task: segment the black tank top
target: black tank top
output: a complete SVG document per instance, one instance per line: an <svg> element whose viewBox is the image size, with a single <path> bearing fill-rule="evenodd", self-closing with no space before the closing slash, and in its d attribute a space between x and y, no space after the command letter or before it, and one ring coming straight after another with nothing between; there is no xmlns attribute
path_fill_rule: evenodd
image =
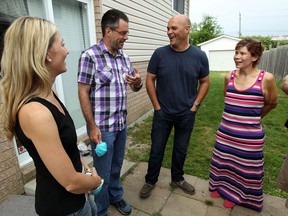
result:
<svg viewBox="0 0 288 216"><path fill-rule="evenodd" d="M33 159L36 169L36 184L35 203L35 207L37 214L45 216L54 216L67 215L77 211L85 206L85 194L74 194L67 191L64 187L60 185L48 170L44 164L31 140L25 136L20 126L17 117L16 130L16 135L20 142L27 150L29 154ZM56 122L62 144L74 167L77 172L82 172L82 164L81 164L79 151L77 147L77 137L75 127L72 119L64 106L54 93L54 96L59 102L65 112L65 115L59 111L57 107L45 99L39 98L33 98L28 102L39 102L49 109L53 116Z"/></svg>

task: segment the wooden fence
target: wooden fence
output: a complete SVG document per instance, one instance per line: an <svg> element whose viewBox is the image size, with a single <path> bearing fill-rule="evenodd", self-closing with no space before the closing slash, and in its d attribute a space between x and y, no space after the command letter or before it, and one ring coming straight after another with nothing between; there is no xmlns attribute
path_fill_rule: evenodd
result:
<svg viewBox="0 0 288 216"><path fill-rule="evenodd" d="M282 80L285 75L288 74L288 45L284 46L280 46L263 52L261 59L259 63L258 68L273 73L276 79L281 80Z"/></svg>

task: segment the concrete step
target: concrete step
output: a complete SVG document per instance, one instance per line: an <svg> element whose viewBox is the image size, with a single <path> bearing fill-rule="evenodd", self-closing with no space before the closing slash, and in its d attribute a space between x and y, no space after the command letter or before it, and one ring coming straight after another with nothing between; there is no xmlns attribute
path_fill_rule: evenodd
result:
<svg viewBox="0 0 288 216"><path fill-rule="evenodd" d="M35 196L36 183L36 179L33 179L24 185L24 190L26 195L33 196ZM135 164L134 162L129 162L131 161L124 160L123 165L121 171L121 177L126 175L128 172ZM93 167L93 159L92 157L88 155L83 157L86 162L87 163L89 167Z"/></svg>

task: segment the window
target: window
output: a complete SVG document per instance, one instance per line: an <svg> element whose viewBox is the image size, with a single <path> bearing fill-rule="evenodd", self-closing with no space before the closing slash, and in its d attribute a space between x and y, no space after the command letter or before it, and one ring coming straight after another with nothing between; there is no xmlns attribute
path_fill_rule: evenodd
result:
<svg viewBox="0 0 288 216"><path fill-rule="evenodd" d="M74 122L76 129L86 125L85 119L83 117L78 97L77 73L78 71L78 62L81 52L91 46L90 41L88 26L88 17L87 4L77 1L57 0L53 0L53 7L54 21L60 33L63 38L65 43L65 47L69 50L69 54L66 59L67 71L61 75L61 82L56 85L56 89L58 93L61 91L63 92L63 98L61 98L70 114Z"/></svg>
<svg viewBox="0 0 288 216"><path fill-rule="evenodd" d="M178 12L182 14L184 14L185 2L185 0L174 0L173 3L173 9Z"/></svg>

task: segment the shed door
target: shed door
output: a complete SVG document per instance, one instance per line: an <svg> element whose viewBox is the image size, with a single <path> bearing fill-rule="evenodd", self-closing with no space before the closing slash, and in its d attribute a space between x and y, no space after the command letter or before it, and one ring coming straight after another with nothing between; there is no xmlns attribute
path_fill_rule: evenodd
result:
<svg viewBox="0 0 288 216"><path fill-rule="evenodd" d="M236 68L235 67L235 66L233 58L234 56L234 50L210 50L209 53L209 66L211 71L230 71Z"/></svg>

